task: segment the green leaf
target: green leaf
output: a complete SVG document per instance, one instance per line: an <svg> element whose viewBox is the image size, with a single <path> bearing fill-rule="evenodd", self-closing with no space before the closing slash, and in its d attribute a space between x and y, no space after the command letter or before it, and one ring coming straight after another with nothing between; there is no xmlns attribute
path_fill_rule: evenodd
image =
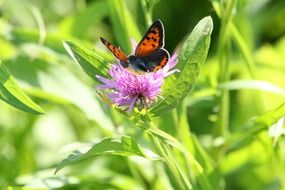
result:
<svg viewBox="0 0 285 190"><path fill-rule="evenodd" d="M23 111L34 114L40 114L44 113L43 109L38 105L31 100L20 88L17 84L13 77L10 74L4 65L0 62L0 98L7 103Z"/></svg>
<svg viewBox="0 0 285 190"><path fill-rule="evenodd" d="M200 187L200 189L209 189L207 190L219 189L219 178L221 177L218 172L213 166L214 165L212 161L206 151L200 143L196 136L195 135L191 135L191 140L193 144L193 152L195 152L195 157L201 164L202 169L203 167L203 172L198 171L200 170L193 171L196 172L197 180L197 187Z"/></svg>
<svg viewBox="0 0 285 190"><path fill-rule="evenodd" d="M246 145L252 141L256 135L257 134L264 130L266 130L274 124L276 124L281 118L285 116L285 103L283 103L283 104L276 108L267 112L260 116L256 118L252 124L245 128L243 128L226 139L227 148L227 152L235 150L245 146ZM246 133L243 132L246 131Z"/></svg>
<svg viewBox="0 0 285 190"><path fill-rule="evenodd" d="M259 90L266 91L282 95L283 96L285 96L285 89L281 88L276 85L266 81L256 80L232 80L234 81L227 82L219 85L218 87L221 88L229 90L249 89L255 90Z"/></svg>
<svg viewBox="0 0 285 190"><path fill-rule="evenodd" d="M161 0L148 0L149 6L151 8L152 8Z"/></svg>
<svg viewBox="0 0 285 190"><path fill-rule="evenodd" d="M197 81L200 71L201 65L205 62L209 47L210 43L210 37L213 27L212 19L210 16L202 19L196 26L192 32L183 45L178 58L178 63L177 68L181 71L175 73L165 81L164 89L162 94L163 98L161 101L152 108L151 113L155 116L159 115L176 107L195 85Z"/></svg>
<svg viewBox="0 0 285 190"><path fill-rule="evenodd" d="M255 121L256 124L260 124L266 127L269 127L274 124L278 122L278 120L285 116L285 103L284 103L278 107L277 108L267 112L264 114L258 117Z"/></svg>
<svg viewBox="0 0 285 190"><path fill-rule="evenodd" d="M94 51L91 51L84 47L74 42L67 41L63 43L66 50L76 63L78 63L82 68L85 72L87 74L96 81L98 81L98 80L95 75L99 75L104 77L108 77L107 71L108 67L108 62L98 53Z"/></svg>
<svg viewBox="0 0 285 190"><path fill-rule="evenodd" d="M73 66L68 69L64 61L61 65L59 60L51 61L47 57L32 59L30 57L20 56L15 59L3 62L5 65L21 85L21 88L25 89L25 92L33 96L50 102L51 101L60 104L64 104L77 107L85 116L87 118L95 122L105 130L112 131L114 126L113 125L110 118L106 114L100 105L94 94L94 90L84 83L81 79L84 73L73 72L71 71L79 69Z"/></svg>
<svg viewBox="0 0 285 190"><path fill-rule="evenodd" d="M145 115L139 115L139 114L133 117L132 116L132 121L138 126L142 128L145 132L151 135L156 137L162 141L168 144L176 149L181 151L182 152L186 155L188 160L197 171L202 172L202 168L200 165L193 156L191 152L187 151L187 148L182 144L174 137L167 133L161 130L157 127L155 126L153 122L151 122L149 117Z"/></svg>
<svg viewBox="0 0 285 190"><path fill-rule="evenodd" d="M244 59L250 73L253 78L255 77L255 65L254 61L253 54L250 49L248 43L246 43L246 41L243 36L237 28L235 24L236 23L234 23L230 21L229 25L229 29L232 36L233 41L237 46L239 48L242 55ZM220 2L215 0L215 1L212 0L211 2L214 9L219 18L221 19L222 15L222 8Z"/></svg>
<svg viewBox="0 0 285 190"><path fill-rule="evenodd" d="M40 37L40 33L37 29L29 28L16 28L11 31L11 40L14 44L19 45L25 43L32 43L30 42L38 43ZM73 39L72 37L66 36L62 36L51 33L48 33L45 39L45 41L44 45L47 47L49 47L58 52L63 53L64 51L63 47L62 46L62 39Z"/></svg>
<svg viewBox="0 0 285 190"><path fill-rule="evenodd" d="M146 157L144 153L142 151L139 145L130 137L126 136L122 136L121 138L107 138L96 144L90 149L85 153L81 153L80 151L76 150L60 163L56 168L55 174L56 173L63 168L67 166L78 162L88 158L94 157L100 155L111 155L130 156L134 155L139 156Z"/></svg>

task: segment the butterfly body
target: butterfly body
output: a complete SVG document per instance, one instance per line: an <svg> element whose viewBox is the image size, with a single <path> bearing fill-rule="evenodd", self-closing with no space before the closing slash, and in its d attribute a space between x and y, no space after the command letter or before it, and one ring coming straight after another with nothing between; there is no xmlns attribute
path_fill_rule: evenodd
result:
<svg viewBox="0 0 285 190"><path fill-rule="evenodd" d="M140 71L147 72L149 70L148 65L149 64L148 61L142 58L134 56L135 55L130 55L128 58L128 67L136 71Z"/></svg>
<svg viewBox="0 0 285 190"><path fill-rule="evenodd" d="M164 44L164 31L163 26L160 20L156 20L150 27L136 48L134 55L126 56L126 54L118 48L106 40L102 38L100 38L104 45L106 45L111 52L113 53L116 58L120 60L120 64L125 68L139 73L150 72L155 72L165 66L169 59L169 55L168 51L163 48Z"/></svg>
<svg viewBox="0 0 285 190"><path fill-rule="evenodd" d="M120 63L123 67L128 69L132 71L136 71L137 73L150 72L151 70L151 65L155 66L157 64L153 62L151 62L143 58L137 57L133 55L130 55L127 62L123 61L120 61Z"/></svg>

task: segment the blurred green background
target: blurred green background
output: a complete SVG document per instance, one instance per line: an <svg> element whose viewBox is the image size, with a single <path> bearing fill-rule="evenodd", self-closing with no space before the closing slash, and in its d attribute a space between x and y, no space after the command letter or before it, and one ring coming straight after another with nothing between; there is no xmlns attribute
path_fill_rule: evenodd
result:
<svg viewBox="0 0 285 190"><path fill-rule="evenodd" d="M130 53L130 37L132 36L138 41L149 26L150 19L161 19L165 28L165 48L171 53L178 47L200 19L210 14L214 21L214 28L210 50L206 63L202 68L198 83L185 100L191 132L195 134L219 171L217 181L223 189L234 190L246 189L251 190L274 190L285 189L284 140L279 142L274 148L266 130L254 133L244 141L237 144L217 161L213 146L220 139L215 139L215 129L217 122L218 96L216 92L219 84L219 34L221 22L214 9L213 1L203 0L199 1L191 0L92 0L0 0L0 59L23 90L46 111L43 115L32 115L16 109L2 101L0 103L0 189L5 189L8 185L12 187L40 187L47 189L161 189L163 183L169 183L161 166L146 160L113 156L100 156L69 167L54 175L55 166L74 149L85 147L106 137L128 134L133 137L144 147L150 146L142 131L118 113L107 108L94 91L96 83L67 55L62 43L65 40L72 40L100 53L111 62L113 58L98 40L101 35L122 48L126 53ZM231 80L241 79L266 81L268 83L254 84L254 91L246 81L238 85L235 89L230 91L229 102L229 132L246 135L246 128L253 118L275 108L284 102L284 94L276 93L269 84L284 90L285 78L285 0L237 0L233 13L233 22L241 36L248 53L242 52L240 47L233 40L227 53L230 60L229 76ZM170 126L167 119L171 113L167 113L156 121L162 129L176 137L176 132ZM250 70L248 64L253 63L254 67Z"/></svg>

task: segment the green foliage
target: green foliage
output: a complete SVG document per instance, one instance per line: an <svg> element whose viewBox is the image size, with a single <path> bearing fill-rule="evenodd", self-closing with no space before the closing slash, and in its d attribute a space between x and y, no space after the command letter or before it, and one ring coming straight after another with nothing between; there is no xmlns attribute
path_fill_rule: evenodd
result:
<svg viewBox="0 0 285 190"><path fill-rule="evenodd" d="M141 35L133 19L132 19L130 11L127 9L126 2L122 0L107 0L108 8L110 14L110 18L112 23L113 31L117 31L114 34L118 42L123 50L128 53L131 52L131 45L129 42L130 38L133 37L138 41Z"/></svg>
<svg viewBox="0 0 285 190"><path fill-rule="evenodd" d="M64 46L65 48L69 54L73 59L73 60L77 62L89 76L95 80L98 80L95 75L105 76L103 77L108 77L107 71L108 67L108 63L102 56L95 52L91 52L91 51L75 43L71 42L64 42Z"/></svg>
<svg viewBox="0 0 285 190"><path fill-rule="evenodd" d="M14 190L59 189L63 190L77 189L81 190L98 189L159 189L230 190L240 189L251 190L279 190L285 188L284 120L285 112L284 96L285 48L284 0L257 1L215 0L208 1L138 0L97 0L93 1L81 0L0 0L0 147L0 189ZM118 46L129 55L131 51L130 37L138 42L150 24L157 19L162 20L165 30L165 48L173 55L172 50L177 50L179 62L174 69L181 70L166 78L161 95L148 111L136 109L129 115L123 110L109 104L107 95L95 88L100 82L95 76L99 75L109 78L108 70L111 63L115 63L113 56L99 40L100 35Z"/></svg>
<svg viewBox="0 0 285 190"><path fill-rule="evenodd" d="M265 81L251 80L232 80L232 81L220 84L219 87L223 89L232 90L246 90L244 89L259 90L266 91L282 95L283 97L285 94L285 90L275 85Z"/></svg>
<svg viewBox="0 0 285 190"><path fill-rule="evenodd" d="M267 112L264 114L258 117L255 121L256 124L260 124L265 126L268 127L269 127L275 123L277 123L279 119L285 116L285 104L283 104L281 105L275 109Z"/></svg>
<svg viewBox="0 0 285 190"><path fill-rule="evenodd" d="M0 62L0 98L6 102L19 109L26 112L34 114L40 114L44 113L44 112L40 106L39 106L30 99L19 87L14 79L9 73L5 67L3 63Z"/></svg>
<svg viewBox="0 0 285 190"><path fill-rule="evenodd" d="M75 151L71 154L58 165L55 172L56 173L60 170L66 166L70 165L85 159L91 158L95 156L108 154L113 155L128 156L135 155L145 157L145 156L137 143L130 137L126 136L122 136L121 138L109 138L105 139L98 143L92 146L92 148L85 153L81 153L80 151Z"/></svg>
<svg viewBox="0 0 285 190"><path fill-rule="evenodd" d="M189 92L193 88L197 81L199 74L201 65L204 63L207 55L210 44L210 36L213 29L213 23L211 17L204 17L196 26L188 38L186 39L180 52L179 51L178 63L177 67L180 71L173 76L169 82L166 81L164 88L163 95L163 100L157 104L152 108L151 113L155 115L159 115L176 107Z"/></svg>

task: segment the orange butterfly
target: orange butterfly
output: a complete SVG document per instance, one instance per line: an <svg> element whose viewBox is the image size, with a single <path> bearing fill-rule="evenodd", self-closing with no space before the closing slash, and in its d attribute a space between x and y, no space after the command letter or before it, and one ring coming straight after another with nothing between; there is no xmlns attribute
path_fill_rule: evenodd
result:
<svg viewBox="0 0 285 190"><path fill-rule="evenodd" d="M100 39L105 46L111 51L116 58L120 60L120 64L125 68L128 68L140 72L155 72L165 66L169 59L169 55L168 51L163 48L164 44L164 30L162 22L160 20L156 20L150 27L142 39L139 43L135 51L135 54L127 56L123 51L106 40L100 36Z"/></svg>

